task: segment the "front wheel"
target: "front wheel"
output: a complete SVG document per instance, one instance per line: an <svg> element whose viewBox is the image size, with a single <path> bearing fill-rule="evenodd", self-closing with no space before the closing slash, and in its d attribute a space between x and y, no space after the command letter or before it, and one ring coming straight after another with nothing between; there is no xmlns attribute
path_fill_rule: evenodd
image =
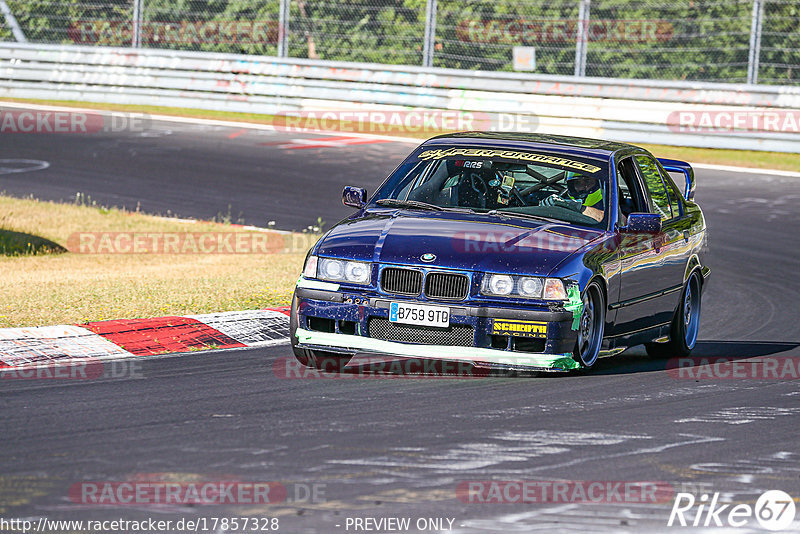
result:
<svg viewBox="0 0 800 534"><path fill-rule="evenodd" d="M691 275L684 288L679 306L673 319L670 331L670 340L666 343L646 343L645 347L649 356L654 357L687 357L695 345L698 338L701 307L701 287L698 274L696 272Z"/></svg>
<svg viewBox="0 0 800 534"><path fill-rule="evenodd" d="M596 361L600 352L604 333L606 310L605 301L602 290L597 283L592 282L587 287L582 296L583 308L578 327L578 337L573 355L583 368L590 368Z"/></svg>

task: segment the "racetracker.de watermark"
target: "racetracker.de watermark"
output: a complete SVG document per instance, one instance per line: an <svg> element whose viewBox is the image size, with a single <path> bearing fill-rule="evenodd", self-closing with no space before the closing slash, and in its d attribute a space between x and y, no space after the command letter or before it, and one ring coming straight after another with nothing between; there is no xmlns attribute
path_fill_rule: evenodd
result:
<svg viewBox="0 0 800 534"><path fill-rule="evenodd" d="M4 367L0 366L0 380L94 380L108 378L118 378L135 379L144 378L141 361L132 360L104 361L96 358L76 358L65 361L47 361L25 364L24 366Z"/></svg>
<svg viewBox="0 0 800 534"><path fill-rule="evenodd" d="M307 234L286 234L277 232L244 231L240 232L80 232L71 234L67 240L67 248L70 252L82 254L256 254L303 253L316 241L318 236Z"/></svg>
<svg viewBox="0 0 800 534"><path fill-rule="evenodd" d="M287 488L281 482L205 481L177 482L164 481L134 480L132 481L88 481L72 484L68 491L69 501L78 504L119 506L124 505L190 505L271 504L285 502L287 495Z"/></svg>
<svg viewBox="0 0 800 534"><path fill-rule="evenodd" d="M142 113L112 112L102 114L82 111L52 110L16 110L0 109L0 134L78 134L82 135L104 133L142 133L150 129L151 119L149 115Z"/></svg>
<svg viewBox="0 0 800 534"><path fill-rule="evenodd" d="M142 44L156 46L218 44L274 44L278 42L280 31L279 21L273 20L245 20L213 21L175 20L173 21L140 21L137 27ZM81 20L71 24L67 32L73 43L80 44L107 45L129 45L134 35L134 27L132 21Z"/></svg>
<svg viewBox="0 0 800 534"><path fill-rule="evenodd" d="M451 242L452 247L456 252L463 253L495 254L502 253L527 253L549 251L573 252L590 242L593 236L584 231L563 227L558 229L533 232L529 230L513 230L478 229L465 232L458 232L452 235ZM625 248L631 252L639 250L646 252L654 247L658 248L666 242L666 234L662 232L655 234L625 234L624 239ZM602 245L593 250L592 254L603 254L616 251L620 245L620 240L609 239L604 241Z"/></svg>
<svg viewBox="0 0 800 534"><path fill-rule="evenodd" d="M667 374L674 379L707 380L800 380L800 357L782 356L766 356L748 359L735 358L722 356L712 357L688 356L690 357L672 358L667 361Z"/></svg>
<svg viewBox="0 0 800 534"><path fill-rule="evenodd" d="M671 22L660 20L639 20L593 19L585 22L575 19L548 19L536 20L520 18L522 19L496 19L466 20L459 23L456 28L456 37L463 42L483 44L531 45L549 43L575 43L584 39L589 42L628 43L651 43L668 41L674 36L674 27Z"/></svg>
<svg viewBox="0 0 800 534"><path fill-rule="evenodd" d="M501 231L490 229L456 233L452 239L452 244L455 251L467 253L472 252L484 254L491 253L514 253L543 251L573 251L589 242L586 232L565 230L557 232L544 231L536 232L513 230Z"/></svg>
<svg viewBox="0 0 800 534"><path fill-rule="evenodd" d="M669 502L675 493L674 486L665 482L643 481L608 481L604 480L548 481L496 480L479 481L461 481L456 488L456 496L462 502L472 504L523 504L546 503L604 503L615 504L626 503L633 504Z"/></svg>
<svg viewBox="0 0 800 534"><path fill-rule="evenodd" d="M675 133L704 134L728 134L760 132L791 133L795 134L800 133L800 110L788 110L677 110L670 113L667 118L667 124L670 130Z"/></svg>
<svg viewBox="0 0 800 534"><path fill-rule="evenodd" d="M273 374L280 379L397 379L468 379L485 378L493 374L489 368L477 367L468 362L464 362L411 357L405 358L398 357L364 356L345 364L348 358L326 357L317 358L317 368L306 367L293 357L283 357L275 359L272 364Z"/></svg>
<svg viewBox="0 0 800 534"><path fill-rule="evenodd" d="M538 125L538 117L532 114L494 113L490 114L473 111L424 109L404 110L370 109L357 109L353 110L310 110L298 111L292 110L277 113L270 123L276 130L286 132L299 132L309 130L388 135L432 134L455 131L535 131Z"/></svg>

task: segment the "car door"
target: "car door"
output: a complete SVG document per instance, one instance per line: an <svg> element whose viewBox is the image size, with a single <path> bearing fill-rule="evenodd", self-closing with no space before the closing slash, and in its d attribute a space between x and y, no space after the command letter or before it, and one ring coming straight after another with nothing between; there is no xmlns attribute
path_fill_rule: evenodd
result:
<svg viewBox="0 0 800 534"><path fill-rule="evenodd" d="M619 232L620 276L620 288L618 301L610 303L610 308L616 311L614 334L619 335L633 333L670 322L676 301L673 288L677 282L675 271L676 259L673 252L676 238L684 236L675 230L673 222L676 218L673 214L669 193L656 161L648 155L639 154L622 159L618 165L621 179L619 189L621 221L619 226L624 226L625 211L657 213L661 216L664 230L661 234L630 234L623 231ZM627 209L622 205L627 202Z"/></svg>

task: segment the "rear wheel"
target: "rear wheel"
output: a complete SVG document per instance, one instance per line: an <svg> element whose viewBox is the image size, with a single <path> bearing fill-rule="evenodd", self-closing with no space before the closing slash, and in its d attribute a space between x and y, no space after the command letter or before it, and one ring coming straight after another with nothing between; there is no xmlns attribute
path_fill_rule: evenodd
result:
<svg viewBox="0 0 800 534"><path fill-rule="evenodd" d="M666 343L648 343L644 345L649 356L656 357L680 357L687 356L695 346L698 337L701 308L701 288L699 276L695 271L690 277L683 290L680 303L672 322L670 330L670 340Z"/></svg>
<svg viewBox="0 0 800 534"><path fill-rule="evenodd" d="M290 341L292 348L294 354L299 363L309 368L318 369L329 372L341 372L350 359L350 356L344 356L337 353L306 349L298 347L298 340L296 334L299 322L299 318L297 312L297 297L293 296L290 315Z"/></svg>
<svg viewBox="0 0 800 534"><path fill-rule="evenodd" d="M574 352L575 358L582 367L589 368L596 362L601 349L605 324L605 300L602 291L596 282L591 282L582 295L583 308L578 327L578 336Z"/></svg>

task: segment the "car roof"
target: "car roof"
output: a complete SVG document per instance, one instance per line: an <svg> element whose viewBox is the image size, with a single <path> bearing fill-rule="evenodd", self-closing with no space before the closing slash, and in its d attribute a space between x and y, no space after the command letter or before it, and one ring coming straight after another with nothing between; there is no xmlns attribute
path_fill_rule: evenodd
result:
<svg viewBox="0 0 800 534"><path fill-rule="evenodd" d="M557 135L527 133L521 132L497 132L467 131L436 136L425 142L424 146L446 144L456 145L471 144L477 144L485 146L500 146L517 149L536 149L568 153L585 156L606 159L616 152L647 152L643 149L631 144L587 138Z"/></svg>

